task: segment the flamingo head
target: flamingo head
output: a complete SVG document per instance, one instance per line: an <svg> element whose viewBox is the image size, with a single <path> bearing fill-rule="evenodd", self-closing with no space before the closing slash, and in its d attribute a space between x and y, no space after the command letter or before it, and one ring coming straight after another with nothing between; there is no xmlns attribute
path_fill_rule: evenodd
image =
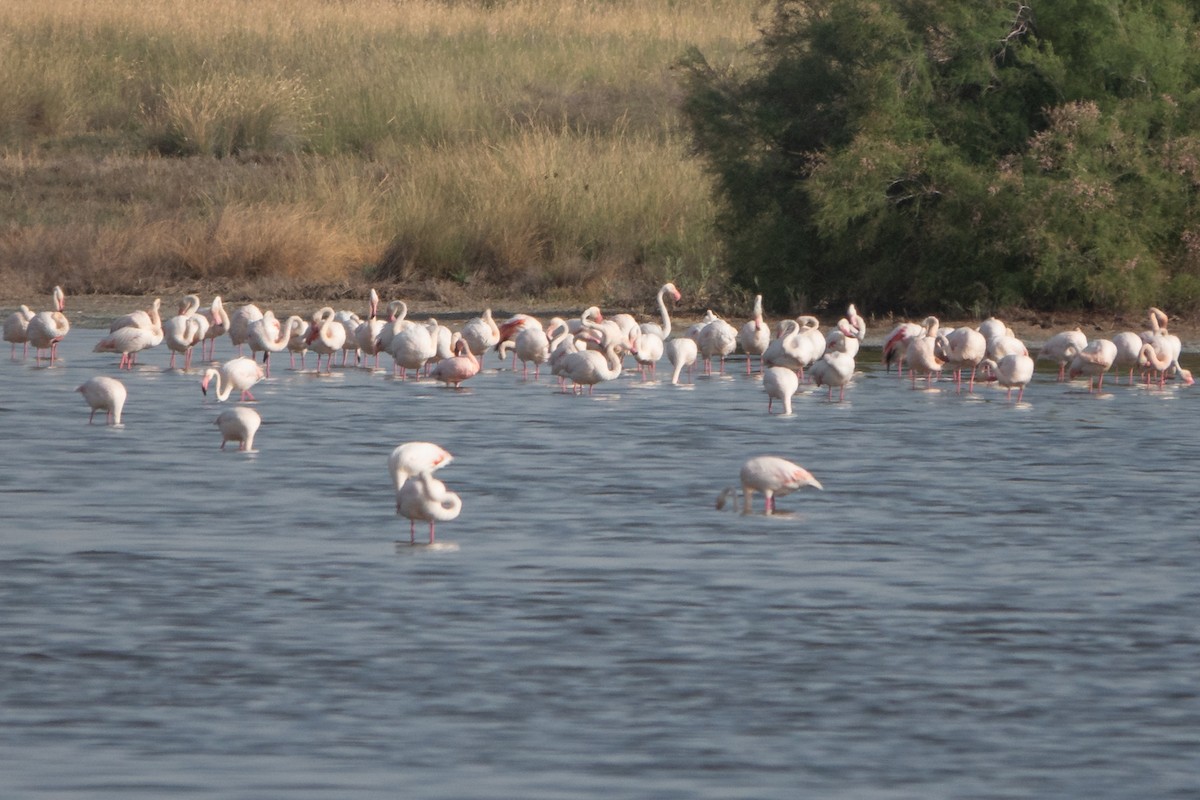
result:
<svg viewBox="0 0 1200 800"><path fill-rule="evenodd" d="M320 327L318 322L314 321L310 324L308 332L304 340L306 344L311 344L318 338L320 331Z"/></svg>
<svg viewBox="0 0 1200 800"><path fill-rule="evenodd" d="M682 296L678 289L677 289L673 283L667 283L666 286L668 292L672 297L675 302L679 302Z"/></svg>
<svg viewBox="0 0 1200 800"><path fill-rule="evenodd" d="M1178 373L1185 385L1194 385L1194 380L1191 371L1183 368L1179 368Z"/></svg>

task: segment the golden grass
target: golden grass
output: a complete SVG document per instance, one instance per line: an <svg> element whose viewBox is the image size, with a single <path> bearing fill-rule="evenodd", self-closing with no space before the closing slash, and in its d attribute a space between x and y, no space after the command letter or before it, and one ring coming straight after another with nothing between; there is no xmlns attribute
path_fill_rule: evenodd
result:
<svg viewBox="0 0 1200 800"><path fill-rule="evenodd" d="M718 288L709 184L686 152L671 64L690 44L718 59L734 59L753 36L756 0L613 0L609 2L398 0L235 0L138 2L134 0L46 0L38 5L0 0L0 65L7 79L0 87L0 182L14 190L0 197L0 277L9 286L73 282L75 291L150 291L191 280L264 280L319 283L379 279L448 281L531 293L599 292L620 299L668 277L701 293Z"/></svg>

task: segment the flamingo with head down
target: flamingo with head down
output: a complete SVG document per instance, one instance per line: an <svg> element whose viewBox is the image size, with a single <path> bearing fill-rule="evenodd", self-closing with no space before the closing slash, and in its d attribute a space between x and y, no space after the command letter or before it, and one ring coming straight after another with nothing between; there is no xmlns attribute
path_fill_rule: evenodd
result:
<svg viewBox="0 0 1200 800"><path fill-rule="evenodd" d="M396 513L410 519L410 544L415 542L415 522L419 520L430 522L430 544L434 543L436 522L453 520L460 514L462 505L458 495L445 489L444 484L432 477L433 472L453 462L453 456L442 447L430 442L409 442L395 447L389 458L389 471L394 484L396 500Z"/></svg>
<svg viewBox="0 0 1200 800"><path fill-rule="evenodd" d="M92 424L96 412L103 409L106 413L106 421L108 425L117 426L121 425L122 410L127 398L127 389L119 380L106 376L98 376L88 379L75 390L81 393L91 409L88 424Z"/></svg>
<svg viewBox="0 0 1200 800"><path fill-rule="evenodd" d="M764 494L764 514L771 515L776 511L775 499L807 486L822 490L823 486L809 471L792 462L776 456L763 455L751 458L744 463L740 472L741 486L743 493L743 513L751 513L753 494L757 491ZM717 501L717 508L721 509L731 497L736 498L737 488L729 487L722 491Z"/></svg>
<svg viewBox="0 0 1200 800"><path fill-rule="evenodd" d="M226 442L234 441L239 443L238 451L247 452L252 450L255 435L261 424L261 418L257 411L245 406L238 406L224 411L215 419L213 424L219 428L222 436L220 449L224 450Z"/></svg>
<svg viewBox="0 0 1200 800"><path fill-rule="evenodd" d="M201 381L202 393L206 395L210 382L216 380L216 395L219 402L225 402L235 388L240 391L240 401L251 401L255 399L250 391L251 387L264 378L264 369L252 359L245 357L237 357L217 366L206 369Z"/></svg>

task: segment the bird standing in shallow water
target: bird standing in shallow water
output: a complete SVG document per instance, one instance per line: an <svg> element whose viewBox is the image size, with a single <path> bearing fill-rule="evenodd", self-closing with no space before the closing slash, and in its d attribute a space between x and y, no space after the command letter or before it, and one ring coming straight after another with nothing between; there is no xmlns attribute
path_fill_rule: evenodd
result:
<svg viewBox="0 0 1200 800"><path fill-rule="evenodd" d="M740 475L743 497L742 513L750 513L752 508L752 500L755 490L764 494L764 513L768 515L775 513L775 498L795 491L806 485L823 491L823 485L805 469L794 463L776 456L758 456L747 460L741 468ZM722 491L717 501L717 508L722 509L729 498L736 497L736 487L730 487Z"/></svg>
<svg viewBox="0 0 1200 800"><path fill-rule="evenodd" d="M221 430L222 438L220 449L224 450L227 441L235 441L239 443L239 451L248 451L252 450L255 435L261 424L261 416L254 410L244 405L224 410L213 423Z"/></svg>
<svg viewBox="0 0 1200 800"><path fill-rule="evenodd" d="M115 426L121 425L122 410L127 397L127 390L121 382L108 376L96 376L86 381L75 390L81 393L91 409L89 424L93 422L95 413L100 410L106 411L106 418L107 424Z"/></svg>
<svg viewBox="0 0 1200 800"><path fill-rule="evenodd" d="M409 442L395 447L389 458L389 470L394 483L396 499L396 513L410 519L410 544L415 542L415 520L421 520L430 522L429 544L433 544L435 537L435 525L437 521L451 521L461 513L462 501L456 493L448 491L443 483L432 476L433 472L451 463L453 456L443 448L431 442Z"/></svg>

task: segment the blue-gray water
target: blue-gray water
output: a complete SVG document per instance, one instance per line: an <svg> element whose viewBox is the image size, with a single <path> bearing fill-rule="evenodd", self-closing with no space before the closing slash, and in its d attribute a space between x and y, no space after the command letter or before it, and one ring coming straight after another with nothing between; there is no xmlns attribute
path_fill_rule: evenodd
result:
<svg viewBox="0 0 1200 800"><path fill-rule="evenodd" d="M489 366L460 392L349 368L328 377L290 371L278 356L273 379L255 388L263 423L253 455L218 450L217 403L199 393L199 375L163 371L168 353L152 350L130 375L124 428L90 425L77 386L93 374L118 375L115 356L91 353L99 331L73 329L53 369L0 357L0 490L4 549L0 564L0 792L4 798L969 798L1194 798L1200 790L1200 524L1197 519L1200 386L1157 391L1107 384L1102 398L1041 371L1017 408L999 390L919 392L879 370L877 352L864 353L845 404L800 395L792 417L768 417L761 386L738 372L683 388L624 379L577 398ZM408 522L396 517L386 462L398 442L435 440L457 457L439 476L464 499L462 516L437 528L445 551L407 547ZM781 498L776 518L717 512L712 502L749 455L777 453L807 466L826 487Z"/></svg>

